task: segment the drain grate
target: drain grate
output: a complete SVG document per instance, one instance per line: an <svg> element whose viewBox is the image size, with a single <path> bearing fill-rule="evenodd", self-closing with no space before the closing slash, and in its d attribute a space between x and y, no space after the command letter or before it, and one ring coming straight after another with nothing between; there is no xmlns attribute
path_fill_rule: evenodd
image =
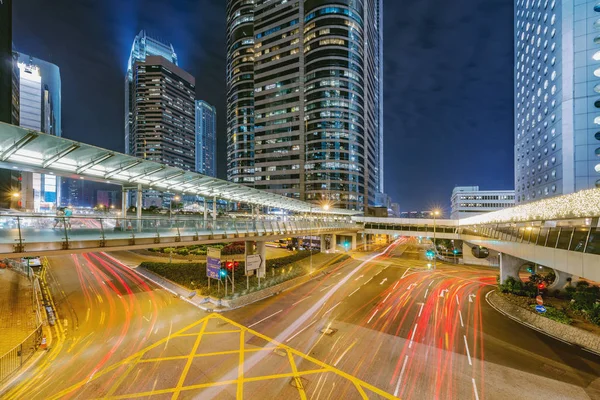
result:
<svg viewBox="0 0 600 400"><path fill-rule="evenodd" d="M304 390L308 381L306 378L302 377L295 377L291 379L290 379L289 383L293 388Z"/></svg>

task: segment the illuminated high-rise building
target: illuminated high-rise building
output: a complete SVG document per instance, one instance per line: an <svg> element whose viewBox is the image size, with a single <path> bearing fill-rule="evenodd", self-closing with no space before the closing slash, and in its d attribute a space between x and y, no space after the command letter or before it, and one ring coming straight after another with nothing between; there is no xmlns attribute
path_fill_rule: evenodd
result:
<svg viewBox="0 0 600 400"><path fill-rule="evenodd" d="M217 115L215 107L202 100L196 100L196 141L195 146L196 168L196 172L206 175L216 177L216 141Z"/></svg>
<svg viewBox="0 0 600 400"><path fill-rule="evenodd" d="M597 0L515 0L515 68L514 72L515 106L515 189L517 204L600 186L600 5Z"/></svg>
<svg viewBox="0 0 600 400"><path fill-rule="evenodd" d="M125 154L135 154L134 148L133 150L131 133L133 128L134 118L135 95L132 87L133 83L133 77L134 65L137 61L141 62L145 61L147 56L161 56L173 64L178 65L178 59L173 47L171 44L156 38L147 35L145 30L142 30L135 38L133 42L127 66L127 70L125 78Z"/></svg>
<svg viewBox="0 0 600 400"><path fill-rule="evenodd" d="M328 1L309 0L297 2L227 0L227 175L229 180L291 197L318 203L326 201L340 208L361 209L375 204L377 194L383 192L383 175L382 10L383 0Z"/></svg>

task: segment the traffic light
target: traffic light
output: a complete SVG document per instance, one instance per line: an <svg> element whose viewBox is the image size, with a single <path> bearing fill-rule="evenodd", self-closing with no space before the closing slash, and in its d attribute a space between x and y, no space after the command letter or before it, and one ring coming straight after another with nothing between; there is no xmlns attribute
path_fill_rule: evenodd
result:
<svg viewBox="0 0 600 400"><path fill-rule="evenodd" d="M226 269L222 267L219 272L219 278L222 279L227 277L228 276L227 269Z"/></svg>
<svg viewBox="0 0 600 400"><path fill-rule="evenodd" d="M239 263L238 261L234 261L233 264L234 269L237 269L239 267Z"/></svg>
<svg viewBox="0 0 600 400"><path fill-rule="evenodd" d="M454 256L455 255L457 255L459 251L457 250L459 249L453 249Z"/></svg>
<svg viewBox="0 0 600 400"><path fill-rule="evenodd" d="M545 284L542 282L541 281L538 285L538 289L541 290L543 290L545 288Z"/></svg>
<svg viewBox="0 0 600 400"><path fill-rule="evenodd" d="M227 261L226 264L226 269L229 270L233 270L234 266L234 265L233 261Z"/></svg>

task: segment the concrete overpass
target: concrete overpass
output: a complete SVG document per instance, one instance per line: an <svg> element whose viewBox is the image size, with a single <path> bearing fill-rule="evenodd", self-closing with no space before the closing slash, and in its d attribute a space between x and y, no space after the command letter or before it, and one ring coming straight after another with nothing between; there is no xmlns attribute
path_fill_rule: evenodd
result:
<svg viewBox="0 0 600 400"><path fill-rule="evenodd" d="M578 276L595 281L600 281L600 189L592 189L536 202L461 220L435 219L407 219L356 217L351 218L361 225L364 233L393 235L433 237L435 231L436 238L462 240L473 245L487 248L500 253L500 268L502 281L508 276L516 276L519 268L524 264L531 263L539 264L556 270L561 280L571 275Z"/></svg>

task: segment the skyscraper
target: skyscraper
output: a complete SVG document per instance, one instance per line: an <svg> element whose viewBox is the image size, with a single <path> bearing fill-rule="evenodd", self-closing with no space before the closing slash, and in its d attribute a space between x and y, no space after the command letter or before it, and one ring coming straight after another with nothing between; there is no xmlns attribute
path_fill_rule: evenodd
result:
<svg viewBox="0 0 600 400"><path fill-rule="evenodd" d="M382 55L382 0L359 0L341 4L335 1L269 2L252 3L240 0L227 0L227 131L228 179L287 196L315 202L329 201L342 208L362 209L375 203L376 194L383 192Z"/></svg>
<svg viewBox="0 0 600 400"><path fill-rule="evenodd" d="M41 132L61 137L61 81L59 68L53 64L22 53L18 53L20 108L20 126ZM45 209L52 209L60 204L60 188L57 177L53 175L27 172L22 172L21 192L22 204L24 208L37 211Z"/></svg>
<svg viewBox="0 0 600 400"><path fill-rule="evenodd" d="M131 155L190 171L195 171L196 167L195 148L195 80L191 75L161 56L147 56L145 61L136 61L133 66L133 83L132 87L135 100L133 110L133 128L131 132Z"/></svg>
<svg viewBox="0 0 600 400"><path fill-rule="evenodd" d="M600 6L596 0L574 2L565 0L515 0L515 7L515 179L516 199L518 203L526 202L600 186Z"/></svg>
<svg viewBox="0 0 600 400"><path fill-rule="evenodd" d="M12 0L0 1L0 122L15 124L19 124L19 116L18 69L13 56L12 43ZM0 169L0 207L5 208L12 208L17 207L19 203L18 194L20 187L20 173L12 170Z"/></svg>
<svg viewBox="0 0 600 400"><path fill-rule="evenodd" d="M133 116L135 101L135 96L132 89L133 79L133 67L136 61L145 61L147 56L161 56L172 63L178 66L178 59L173 47L170 43L165 42L147 35L144 29L134 39L128 62L125 80L125 153L130 154L135 154L132 146L130 134L133 128Z"/></svg>
<svg viewBox="0 0 600 400"><path fill-rule="evenodd" d="M215 107L202 100L196 100L196 112L195 116L196 122L196 141L195 146L196 168L196 172L206 175L216 177L216 140L217 116Z"/></svg>

